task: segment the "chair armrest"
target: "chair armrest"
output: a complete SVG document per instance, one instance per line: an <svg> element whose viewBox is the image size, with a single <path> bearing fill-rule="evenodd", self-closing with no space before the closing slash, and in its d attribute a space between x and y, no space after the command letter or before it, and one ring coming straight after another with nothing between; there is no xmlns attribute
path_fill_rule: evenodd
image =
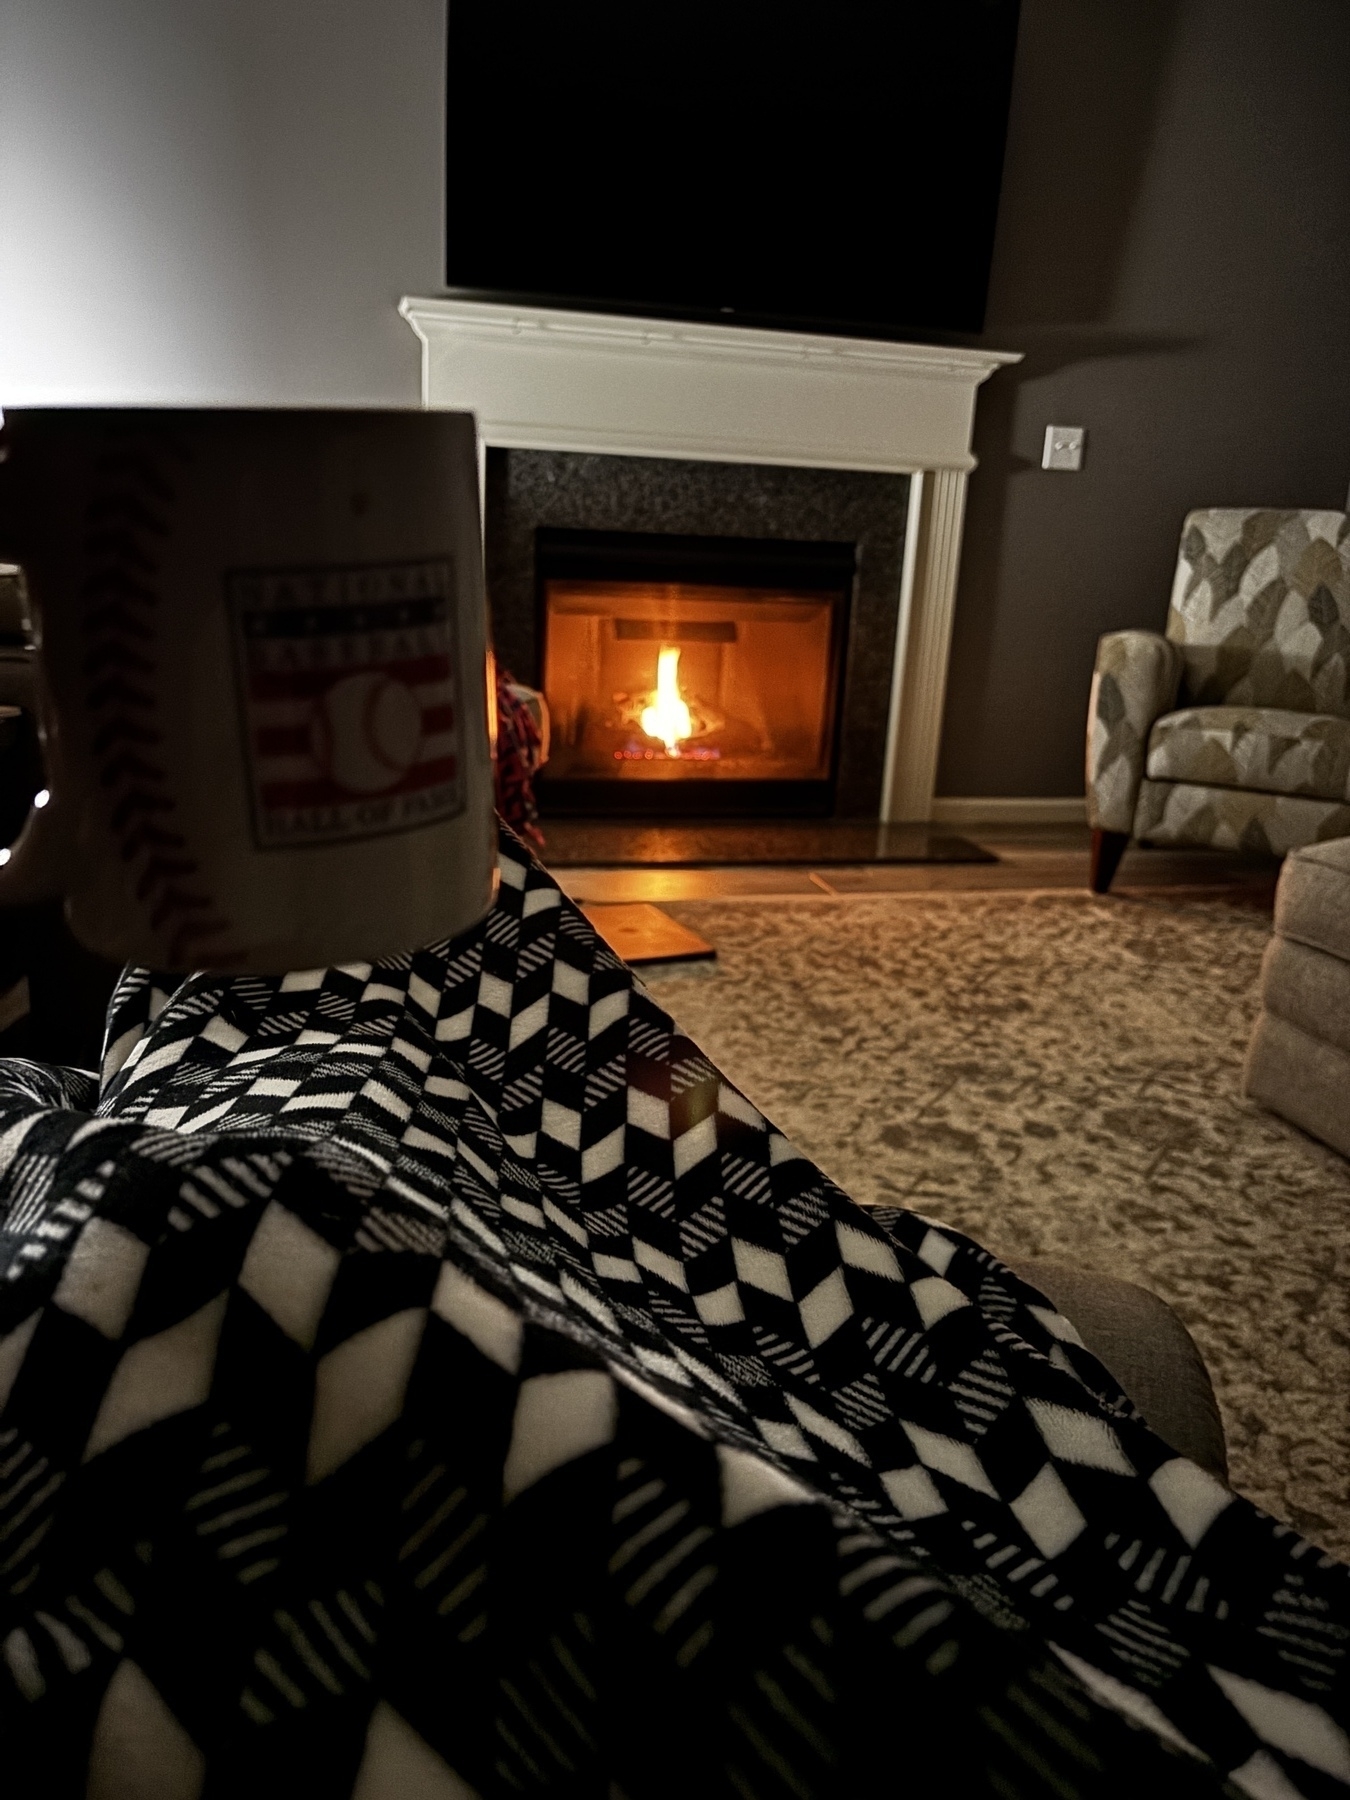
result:
<svg viewBox="0 0 1350 1800"><path fill-rule="evenodd" d="M1181 649L1156 631L1128 630L1104 635L1099 641L1088 709L1086 752L1087 823L1094 829L1131 834L1151 728L1158 717L1175 707L1182 671Z"/></svg>

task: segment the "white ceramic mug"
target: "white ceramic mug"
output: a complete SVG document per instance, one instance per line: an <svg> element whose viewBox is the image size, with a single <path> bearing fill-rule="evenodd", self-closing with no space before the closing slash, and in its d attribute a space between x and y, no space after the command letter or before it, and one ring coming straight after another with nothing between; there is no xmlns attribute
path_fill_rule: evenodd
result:
<svg viewBox="0 0 1350 1800"><path fill-rule="evenodd" d="M6 412L0 480L0 555L23 569L33 652L0 651L0 704L36 705L50 792L0 866L0 905L64 894L74 935L104 956L168 970L215 969L270 973L378 958L462 932L483 917L494 895L496 860L486 685L486 638L474 420L466 414L365 411L123 411L19 409Z"/></svg>

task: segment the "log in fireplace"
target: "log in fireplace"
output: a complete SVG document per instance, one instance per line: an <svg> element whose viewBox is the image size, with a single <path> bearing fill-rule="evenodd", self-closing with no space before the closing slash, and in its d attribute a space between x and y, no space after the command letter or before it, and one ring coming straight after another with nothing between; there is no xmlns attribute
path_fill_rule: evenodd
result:
<svg viewBox="0 0 1350 1800"><path fill-rule="evenodd" d="M853 543L546 529L536 535L536 564L542 637L542 679L552 721L552 758L541 780L541 805L552 814L703 817L715 815L829 816L835 809L842 676L857 557Z"/></svg>

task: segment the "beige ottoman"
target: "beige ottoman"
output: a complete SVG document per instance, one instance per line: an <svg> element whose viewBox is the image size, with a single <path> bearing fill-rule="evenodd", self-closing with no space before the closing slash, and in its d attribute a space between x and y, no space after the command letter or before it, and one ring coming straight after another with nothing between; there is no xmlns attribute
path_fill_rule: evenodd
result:
<svg viewBox="0 0 1350 1800"><path fill-rule="evenodd" d="M1285 861L1276 890L1275 933L1265 955L1262 972L1262 1008L1249 1049L1244 1075L1244 1090L1251 1098L1350 1157L1350 839L1337 839L1291 852Z"/></svg>

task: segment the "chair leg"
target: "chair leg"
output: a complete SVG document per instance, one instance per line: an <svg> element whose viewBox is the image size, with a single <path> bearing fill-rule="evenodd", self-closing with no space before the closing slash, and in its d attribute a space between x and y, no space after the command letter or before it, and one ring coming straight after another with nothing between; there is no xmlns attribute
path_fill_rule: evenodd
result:
<svg viewBox="0 0 1350 1800"><path fill-rule="evenodd" d="M1094 828L1091 838L1090 865L1090 888L1096 894L1107 894L1129 841L1128 834Z"/></svg>

